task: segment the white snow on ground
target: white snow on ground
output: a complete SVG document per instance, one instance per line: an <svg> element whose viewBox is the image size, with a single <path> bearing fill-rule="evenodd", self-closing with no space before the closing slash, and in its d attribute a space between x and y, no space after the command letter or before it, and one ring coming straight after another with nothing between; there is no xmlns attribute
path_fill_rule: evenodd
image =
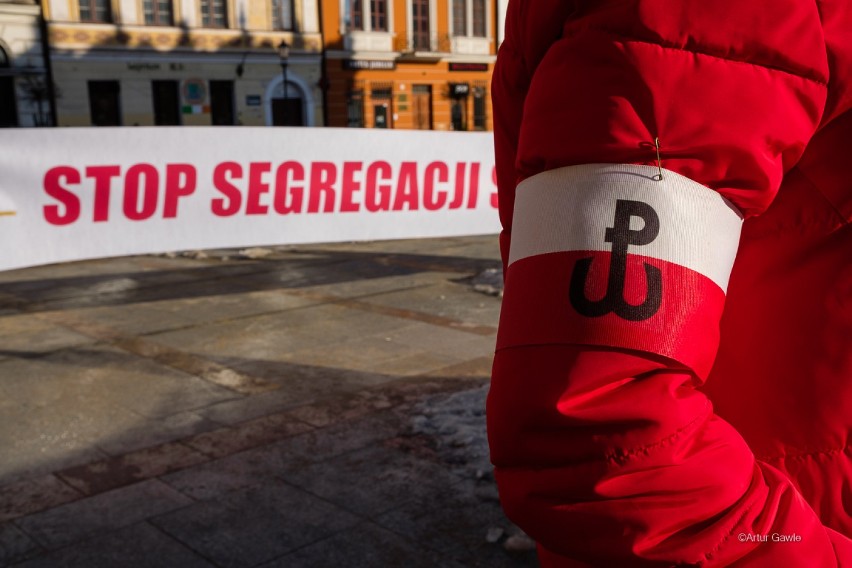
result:
<svg viewBox="0 0 852 568"><path fill-rule="evenodd" d="M438 443L438 449L442 456L451 464L464 467L471 475L480 478L492 472L486 433L485 404L488 388L487 384L479 388L446 395L439 395L428 398L415 406L412 426L414 434L423 434L433 437Z"/></svg>
<svg viewBox="0 0 852 568"><path fill-rule="evenodd" d="M478 388L445 395L432 396L418 403L413 410L412 427L413 433L429 436L437 442L437 450L443 459L454 467L461 468L463 475L477 479L475 494L480 500L498 502L499 498L493 476L493 467L490 462L486 431L485 405L489 384ZM535 550L535 542L507 519L504 527L492 526L484 536L487 543L496 544L502 541L502 545L507 551L525 553Z"/></svg>

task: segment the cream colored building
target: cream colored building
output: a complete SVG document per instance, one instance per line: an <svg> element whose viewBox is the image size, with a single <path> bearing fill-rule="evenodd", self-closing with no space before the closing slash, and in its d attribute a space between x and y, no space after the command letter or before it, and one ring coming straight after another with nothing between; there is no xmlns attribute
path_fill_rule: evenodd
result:
<svg viewBox="0 0 852 568"><path fill-rule="evenodd" d="M53 73L58 92L57 109L59 126L110 125L270 125L279 124L322 125L321 57L322 47L317 0L43 0L49 28ZM283 39L291 48L286 67L286 101L282 63L278 49Z"/></svg>
<svg viewBox="0 0 852 568"><path fill-rule="evenodd" d="M26 126L27 127L52 125L50 109L49 79L46 70L46 63L42 47L43 41L40 29L40 8L34 0L0 0L0 127Z"/></svg>

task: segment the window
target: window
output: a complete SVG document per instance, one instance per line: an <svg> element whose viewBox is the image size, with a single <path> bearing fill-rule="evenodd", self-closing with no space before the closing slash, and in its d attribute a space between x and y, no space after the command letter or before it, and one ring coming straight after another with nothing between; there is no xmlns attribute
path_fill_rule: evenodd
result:
<svg viewBox="0 0 852 568"><path fill-rule="evenodd" d="M473 16L472 20L473 26L473 36L483 38L487 36L486 32L487 28L486 21L486 0L472 0L473 4Z"/></svg>
<svg viewBox="0 0 852 568"><path fill-rule="evenodd" d="M453 0L453 10L452 14L453 20L452 24L454 36L467 36L467 17L466 0Z"/></svg>
<svg viewBox="0 0 852 568"><path fill-rule="evenodd" d="M371 20L371 27L372 31L388 31L387 20L387 0L370 0Z"/></svg>
<svg viewBox="0 0 852 568"><path fill-rule="evenodd" d="M79 6L80 20L84 22L111 22L112 16L110 6L110 0L80 0Z"/></svg>
<svg viewBox="0 0 852 568"><path fill-rule="evenodd" d="M292 0L272 0L271 4L272 6L273 25L275 30L294 30L293 5Z"/></svg>
<svg viewBox="0 0 852 568"><path fill-rule="evenodd" d="M413 42L411 47L416 50L431 50L430 31L430 4L429 0L412 0L412 10L413 22L412 36Z"/></svg>
<svg viewBox="0 0 852 568"><path fill-rule="evenodd" d="M349 18L349 30L374 31L384 32L388 31L388 4L387 0L348 0ZM369 10L367 18L364 17L364 11L367 6ZM367 22L369 25L369 30L364 27Z"/></svg>
<svg viewBox="0 0 852 568"><path fill-rule="evenodd" d="M355 30L364 30L363 8L363 4L362 0L349 0L348 4L349 6L350 17L349 22L349 28Z"/></svg>
<svg viewBox="0 0 852 568"><path fill-rule="evenodd" d="M170 0L144 0L143 7L145 23L149 25L171 26L173 22L172 8L172 4Z"/></svg>
<svg viewBox="0 0 852 568"><path fill-rule="evenodd" d="M487 38L487 0L452 0L452 35L456 37L466 37Z"/></svg>
<svg viewBox="0 0 852 568"><path fill-rule="evenodd" d="M217 28L223 28L227 27L227 11L226 0L201 0L202 24L204 27Z"/></svg>

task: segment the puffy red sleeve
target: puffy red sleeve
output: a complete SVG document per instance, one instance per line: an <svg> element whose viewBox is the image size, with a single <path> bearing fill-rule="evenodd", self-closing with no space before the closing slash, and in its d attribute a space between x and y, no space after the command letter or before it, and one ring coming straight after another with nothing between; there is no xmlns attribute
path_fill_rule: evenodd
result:
<svg viewBox="0 0 852 568"><path fill-rule="evenodd" d="M735 255L741 219L763 212L820 124L828 95L828 64L820 12L815 2L798 0L736 2L511 0L493 81L495 138L506 285L487 413L490 446L501 499L508 516L537 541L543 566L852 566L852 547L846 538L826 528L784 474L757 460L736 430L714 414L711 402L697 388L705 381L716 352L727 279Z"/></svg>

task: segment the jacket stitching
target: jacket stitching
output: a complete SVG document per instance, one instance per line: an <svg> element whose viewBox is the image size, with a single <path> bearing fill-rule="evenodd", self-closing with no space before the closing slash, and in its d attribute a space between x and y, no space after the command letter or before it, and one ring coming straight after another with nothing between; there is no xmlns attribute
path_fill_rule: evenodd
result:
<svg viewBox="0 0 852 568"><path fill-rule="evenodd" d="M743 512L731 526L730 528L716 546L704 554L702 559L698 563L699 566L705 566L707 562L709 562L712 556L718 552L728 541L735 531L743 522L746 517L752 510L757 503L753 502Z"/></svg>
<svg viewBox="0 0 852 568"><path fill-rule="evenodd" d="M704 411L687 423L679 428L669 435L652 443L628 449L617 449L605 454L604 459L608 462L618 465L622 465L634 458L641 456L647 456L654 450L664 447L688 431L692 429L699 423L707 419L711 414L709 402L706 402Z"/></svg>
<svg viewBox="0 0 852 568"><path fill-rule="evenodd" d="M658 47L712 58L727 62L742 64L788 75L813 83L824 88L828 86L826 80L801 74L787 69L730 57L725 55L717 54L707 51L702 51L695 49L682 47L677 45L632 38L625 38L622 34L596 26L591 26L586 29L600 32L612 36L617 41L624 43L636 43Z"/></svg>
<svg viewBox="0 0 852 568"><path fill-rule="evenodd" d="M852 450L852 446L846 445L844 447L806 452L791 454L780 454L772 456L760 456L756 459L767 462L778 460L802 460L817 456L824 456L840 454L848 452Z"/></svg>

